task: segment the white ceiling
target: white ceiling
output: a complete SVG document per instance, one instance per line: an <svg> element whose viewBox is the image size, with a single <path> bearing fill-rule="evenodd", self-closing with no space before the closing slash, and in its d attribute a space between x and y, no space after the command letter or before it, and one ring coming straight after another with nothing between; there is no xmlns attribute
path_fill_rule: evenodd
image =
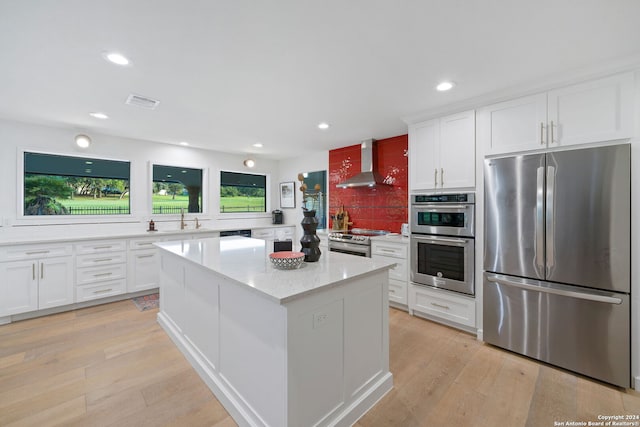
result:
<svg viewBox="0 0 640 427"><path fill-rule="evenodd" d="M207 0L0 0L0 117L126 137L172 143L187 141L194 146L226 152L253 152L258 157L287 158L311 149L329 149L354 144L368 137L383 138L408 132L402 118L575 70L594 67L640 54L640 0L385 0ZM159 100L160 104L154 112L123 104L130 92ZM121 68L104 60L101 53L114 50L127 55L133 63ZM444 78L458 83L454 91L438 93L433 87ZM88 116L89 111L105 112L111 119L103 121ZM321 120L331 124L330 130L320 131L316 126ZM251 147L256 141L265 144L261 149Z"/></svg>

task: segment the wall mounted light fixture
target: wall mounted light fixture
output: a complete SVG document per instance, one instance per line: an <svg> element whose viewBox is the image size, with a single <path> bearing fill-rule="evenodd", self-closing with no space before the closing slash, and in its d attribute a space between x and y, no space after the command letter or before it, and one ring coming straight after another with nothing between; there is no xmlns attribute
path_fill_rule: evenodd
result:
<svg viewBox="0 0 640 427"><path fill-rule="evenodd" d="M253 168L255 165L255 161L251 159L247 159L243 161L244 166L245 166L249 168Z"/></svg>
<svg viewBox="0 0 640 427"><path fill-rule="evenodd" d="M89 136L82 134L80 134L75 137L75 141L78 147L83 148L87 148L90 146L91 142L91 138Z"/></svg>

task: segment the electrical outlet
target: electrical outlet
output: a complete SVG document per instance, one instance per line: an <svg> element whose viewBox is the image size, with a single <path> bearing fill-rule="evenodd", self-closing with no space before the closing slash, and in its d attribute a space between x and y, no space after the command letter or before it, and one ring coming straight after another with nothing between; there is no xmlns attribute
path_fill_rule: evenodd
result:
<svg viewBox="0 0 640 427"><path fill-rule="evenodd" d="M316 329L323 326L327 322L328 318L328 314L326 313L317 313L313 315L313 329Z"/></svg>

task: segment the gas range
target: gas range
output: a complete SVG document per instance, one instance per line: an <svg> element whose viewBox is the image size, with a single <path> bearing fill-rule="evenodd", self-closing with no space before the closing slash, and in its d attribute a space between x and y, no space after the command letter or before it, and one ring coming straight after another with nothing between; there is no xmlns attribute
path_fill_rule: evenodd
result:
<svg viewBox="0 0 640 427"><path fill-rule="evenodd" d="M379 236L388 234L388 232L383 230L375 230L354 228L348 231L331 232L328 236L329 250L332 251L367 257L371 256L371 247L370 237L375 236Z"/></svg>

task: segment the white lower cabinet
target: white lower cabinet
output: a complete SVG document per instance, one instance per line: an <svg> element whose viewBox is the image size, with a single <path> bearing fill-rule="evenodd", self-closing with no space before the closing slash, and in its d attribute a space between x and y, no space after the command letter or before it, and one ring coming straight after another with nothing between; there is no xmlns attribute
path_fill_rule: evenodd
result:
<svg viewBox="0 0 640 427"><path fill-rule="evenodd" d="M295 226L289 227L281 227L265 228L251 229L251 237L254 238L267 240L271 240L275 239L280 240L293 239L295 234Z"/></svg>
<svg viewBox="0 0 640 427"><path fill-rule="evenodd" d="M407 242L391 242L376 240L372 238L372 259L383 259L395 262L396 266L389 270L389 301L391 305L399 305L404 309L408 304L407 286L408 284L408 271L407 252L408 246Z"/></svg>
<svg viewBox="0 0 640 427"><path fill-rule="evenodd" d="M474 298L465 296L448 291L410 283L409 286L409 313L412 315L416 314L421 314L430 319L463 329L475 332L476 302Z"/></svg>
<svg viewBox="0 0 640 427"><path fill-rule="evenodd" d="M83 242L75 245L76 255L76 303L126 293L127 267L126 248L128 243L124 240L100 240L102 241Z"/></svg>
<svg viewBox="0 0 640 427"><path fill-rule="evenodd" d="M54 307L73 303L73 262L70 245L60 245L43 247L23 246L14 247L9 250L4 250L0 259L0 317ZM67 256L57 256L67 254ZM16 261L7 261L9 259Z"/></svg>
<svg viewBox="0 0 640 427"><path fill-rule="evenodd" d="M160 261L159 250L152 245L161 239L156 238L141 238L139 239L133 239L129 240L129 265L127 289L128 292L135 292L159 287L160 273Z"/></svg>

